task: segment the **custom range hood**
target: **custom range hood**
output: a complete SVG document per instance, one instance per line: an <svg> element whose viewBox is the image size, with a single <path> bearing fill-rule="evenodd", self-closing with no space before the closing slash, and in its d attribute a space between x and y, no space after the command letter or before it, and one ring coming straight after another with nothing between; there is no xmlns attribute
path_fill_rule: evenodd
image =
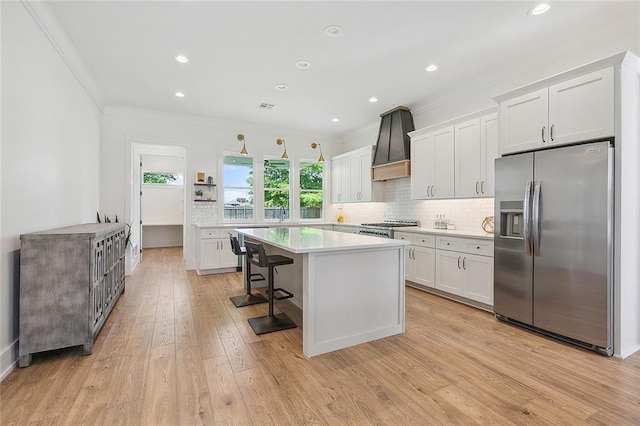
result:
<svg viewBox="0 0 640 426"><path fill-rule="evenodd" d="M374 158L371 169L372 181L381 181L402 178L410 177L410 139L407 133L415 130L412 116L408 107L400 106L381 114L381 120Z"/></svg>

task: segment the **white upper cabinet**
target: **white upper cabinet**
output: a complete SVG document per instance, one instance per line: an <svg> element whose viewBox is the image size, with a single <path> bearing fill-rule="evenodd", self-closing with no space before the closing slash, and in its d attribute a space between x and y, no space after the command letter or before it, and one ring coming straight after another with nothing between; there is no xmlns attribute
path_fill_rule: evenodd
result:
<svg viewBox="0 0 640 426"><path fill-rule="evenodd" d="M411 137L411 157L412 161L411 186L412 199L431 199L454 198L454 126L448 126L426 133L414 133Z"/></svg>
<svg viewBox="0 0 640 426"><path fill-rule="evenodd" d="M336 156L332 158L332 175L331 179L332 185L332 203L362 202L382 201L382 189L381 182L371 182L371 167L373 152L373 146L360 149Z"/></svg>
<svg viewBox="0 0 640 426"><path fill-rule="evenodd" d="M480 117L481 162L481 171L480 196L487 197L491 197L494 195L495 173L495 161L499 156L499 125L498 112L486 115Z"/></svg>
<svg viewBox="0 0 640 426"><path fill-rule="evenodd" d="M331 180L332 184L331 188L332 200L333 203L341 203L344 197L343 192L343 179L342 175L343 171L342 159L331 159Z"/></svg>
<svg viewBox="0 0 640 426"><path fill-rule="evenodd" d="M559 145L584 140L613 136L614 132L614 92L613 67L595 72L557 84L549 86L549 118L550 132L549 137L551 145Z"/></svg>
<svg viewBox="0 0 640 426"><path fill-rule="evenodd" d="M614 127L614 91L613 68L610 67L581 76L505 100L500 101L500 153L504 154L539 149L552 146L613 136Z"/></svg>
<svg viewBox="0 0 640 426"><path fill-rule="evenodd" d="M479 195L481 190L480 188L482 180L482 151L480 133L480 120L479 117L455 125L455 197L475 197Z"/></svg>
<svg viewBox="0 0 640 426"><path fill-rule="evenodd" d="M543 136L542 132L546 129L548 120L548 88L544 88L500 103L500 152L503 154L514 152L526 151L539 148L543 146Z"/></svg>
<svg viewBox="0 0 640 426"><path fill-rule="evenodd" d="M425 199L487 197L493 196L494 178L494 161L498 156L498 116L494 109L479 112L438 125L410 133L412 162L411 193L412 199Z"/></svg>

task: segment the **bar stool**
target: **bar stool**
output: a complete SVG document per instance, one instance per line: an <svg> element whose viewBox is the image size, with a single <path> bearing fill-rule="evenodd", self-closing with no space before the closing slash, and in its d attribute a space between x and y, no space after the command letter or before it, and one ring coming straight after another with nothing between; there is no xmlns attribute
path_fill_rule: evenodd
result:
<svg viewBox="0 0 640 426"><path fill-rule="evenodd" d="M274 288L274 268L282 265L293 264L294 262L292 258L279 255L266 255L263 245L249 242L245 242L248 261L254 265L268 268L268 286L269 314L266 316L247 319L257 336L258 335L288 329L297 327L295 323L284 313L274 314L274 300L281 300L293 297L293 294L281 288ZM284 296L276 296L274 292L284 293Z"/></svg>
<svg viewBox="0 0 640 426"><path fill-rule="evenodd" d="M264 303L268 301L261 293L254 294L251 293L251 282L264 281L265 277L261 274L251 274L251 266L246 255L247 251L245 247L241 247L236 237L229 233L231 249L235 255L244 257L244 265L246 278L245 281L246 294L232 297L229 298L236 307L241 307Z"/></svg>

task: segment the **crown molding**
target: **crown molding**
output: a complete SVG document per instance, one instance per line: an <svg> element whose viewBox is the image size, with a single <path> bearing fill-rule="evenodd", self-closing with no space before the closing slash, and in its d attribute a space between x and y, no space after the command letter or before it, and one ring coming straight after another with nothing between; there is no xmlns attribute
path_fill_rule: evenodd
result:
<svg viewBox="0 0 640 426"><path fill-rule="evenodd" d="M104 107L104 99L97 85L75 49L73 45L57 20L47 2L31 0L21 0L22 4L62 59L72 73L99 110L103 113Z"/></svg>

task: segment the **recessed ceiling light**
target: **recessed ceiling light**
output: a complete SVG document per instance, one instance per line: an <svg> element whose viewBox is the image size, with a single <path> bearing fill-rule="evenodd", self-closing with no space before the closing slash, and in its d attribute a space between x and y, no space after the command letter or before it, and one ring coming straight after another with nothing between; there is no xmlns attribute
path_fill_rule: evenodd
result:
<svg viewBox="0 0 640 426"><path fill-rule="evenodd" d="M340 121L339 118L335 117L330 121L334 122L338 122Z"/></svg>
<svg viewBox="0 0 640 426"><path fill-rule="evenodd" d="M329 25L331 26L327 26L324 30L324 34L328 37L333 37L331 38L339 37L342 33L343 31L341 27L337 25Z"/></svg>
<svg viewBox="0 0 640 426"><path fill-rule="evenodd" d="M370 99L369 97L369 102L371 103L375 103L379 100L375 97L371 97Z"/></svg>
<svg viewBox="0 0 640 426"><path fill-rule="evenodd" d="M439 68L435 65L429 65L426 69L427 72L432 72L438 69Z"/></svg>
<svg viewBox="0 0 640 426"><path fill-rule="evenodd" d="M309 61L304 60L300 60L295 63L295 67L299 69L308 69L311 65Z"/></svg>
<svg viewBox="0 0 640 426"><path fill-rule="evenodd" d="M175 57L176 61L180 62L181 63L186 63L190 60L185 56L183 55L179 55Z"/></svg>
<svg viewBox="0 0 640 426"><path fill-rule="evenodd" d="M540 15L546 12L550 9L550 5L546 3L541 3L531 8L528 12L529 15L532 16Z"/></svg>
<svg viewBox="0 0 640 426"><path fill-rule="evenodd" d="M285 84L277 84L275 87L276 90L281 91L286 91L288 88L289 87Z"/></svg>
<svg viewBox="0 0 640 426"><path fill-rule="evenodd" d="M175 91L175 96L181 98L185 97L185 94L183 92L179 91L177 91L176 93Z"/></svg>

